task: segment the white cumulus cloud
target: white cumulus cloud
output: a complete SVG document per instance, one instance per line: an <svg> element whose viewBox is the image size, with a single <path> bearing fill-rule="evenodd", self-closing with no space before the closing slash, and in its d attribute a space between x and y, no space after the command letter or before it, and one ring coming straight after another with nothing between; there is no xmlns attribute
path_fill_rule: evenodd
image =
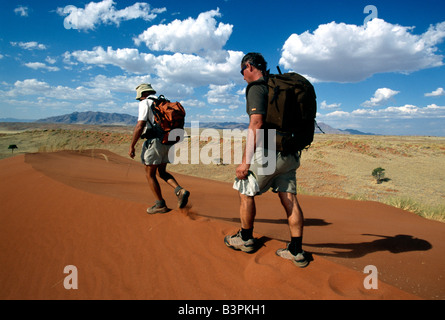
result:
<svg viewBox="0 0 445 320"><path fill-rule="evenodd" d="M445 94L445 90L441 87L438 88L432 92L430 93L425 93L425 96L430 97L444 96Z"/></svg>
<svg viewBox="0 0 445 320"><path fill-rule="evenodd" d="M46 82L35 79L26 79L22 81L16 81L13 88L5 93L6 96L13 97L20 97L28 95L38 95L42 98L60 99L68 96L74 100L101 100L105 95L110 96L112 91L108 90L104 91L97 88L88 88L81 86L74 88L63 86L52 86Z"/></svg>
<svg viewBox="0 0 445 320"><path fill-rule="evenodd" d="M80 50L69 53L65 53L65 63L71 63L71 57L72 57L85 64L92 64L101 66L112 65L119 67L124 70L135 73L150 73L154 71L154 66L156 63L156 58L153 54L140 53L138 49L130 48L125 48L113 50L110 46L106 50L100 46L94 48L91 50Z"/></svg>
<svg viewBox="0 0 445 320"><path fill-rule="evenodd" d="M362 104L362 106L367 107L373 107L381 105L388 101L393 97L399 93L399 91L397 91L387 88L378 88L371 99L366 101Z"/></svg>
<svg viewBox="0 0 445 320"><path fill-rule="evenodd" d="M13 46L17 46L23 49L30 50L45 50L48 48L43 44L41 44L37 42L33 41L29 42L11 42L9 43Z"/></svg>
<svg viewBox="0 0 445 320"><path fill-rule="evenodd" d="M115 7L115 2L112 0L104 0L100 2L91 2L86 4L84 8L80 8L70 5L57 9L57 13L62 16L65 16L64 23L64 27L67 29L74 29L87 30L94 29L97 24L109 24L113 23L119 25L121 21L136 19L142 19L146 21L150 21L157 17L158 14L167 10L164 8L160 8L150 9L150 4L138 2L130 6L118 11Z"/></svg>
<svg viewBox="0 0 445 320"><path fill-rule="evenodd" d="M106 50L101 47L97 47L90 51L86 50L81 50L70 53L65 53L65 63L74 64L71 60L73 58L83 63L87 64L103 66L108 65L114 65L128 72L140 74L153 74L167 82L185 84L193 87L212 84L225 84L232 79L239 79L239 64L243 56L243 52L231 51L227 51L227 56L224 61L217 62L196 55L176 53L172 55L165 55L155 56L149 53L142 53L137 49L131 48L113 49L109 46Z"/></svg>
<svg viewBox="0 0 445 320"><path fill-rule="evenodd" d="M445 106L439 106L434 104L428 105L425 108L407 104L402 106L392 106L382 109L374 110L376 109L357 109L350 112L340 111L335 111L322 116L322 118L326 120L333 119L348 119L352 118L361 119L364 121L367 119L434 119L445 118Z"/></svg>
<svg viewBox="0 0 445 320"><path fill-rule="evenodd" d="M14 9L14 13L17 15L19 15L23 17L27 17L29 14L29 8L25 6L20 5Z"/></svg>
<svg viewBox="0 0 445 320"><path fill-rule="evenodd" d="M336 128L353 128L365 132L371 132L381 134L397 135L401 134L404 135L408 134L413 135L434 135L443 136L445 133L444 127L445 115L445 106L440 106L433 104L422 107L409 104L399 106L393 106L377 110L368 108L364 109L357 109L350 112L340 111L335 111L325 115L317 114L318 121L327 123Z"/></svg>
<svg viewBox="0 0 445 320"><path fill-rule="evenodd" d="M321 25L313 32L307 31L301 34L292 34L283 45L280 62L284 67L309 76L320 81L349 82L359 82L377 73L394 72L402 72L407 73L427 68L441 66L443 65L443 55L438 54L437 44L441 43L445 37L445 21L430 27L425 33L418 35L412 33L414 28L395 25L376 18L368 22L366 26L361 26L333 22Z"/></svg>
<svg viewBox="0 0 445 320"><path fill-rule="evenodd" d="M340 108L341 104L342 103L337 103L327 104L326 100L325 100L320 103L320 109L324 110L327 109L336 109Z"/></svg>
<svg viewBox="0 0 445 320"><path fill-rule="evenodd" d="M49 66L43 63L39 62L28 62L30 63L25 63L26 68L27 67L35 70L42 69L49 71L59 71L59 68L57 67Z"/></svg>
<svg viewBox="0 0 445 320"><path fill-rule="evenodd" d="M228 50L226 59L222 61L214 61L210 59L194 55L177 53L173 55L164 55L157 57L156 74L161 78L173 83L176 82L187 84L197 87L211 84L222 85L226 84L231 81L236 80L241 81L239 74L239 65L243 56L243 52Z"/></svg>
<svg viewBox="0 0 445 320"><path fill-rule="evenodd" d="M189 54L196 54L202 56L220 56L224 59L226 56L222 50L232 32L233 26L222 22L218 23L215 18L221 16L219 9L201 13L196 19L190 18L183 20L175 20L168 24L164 24L152 26L134 39L136 46L143 42L150 50L157 51L162 51L177 52Z"/></svg>
<svg viewBox="0 0 445 320"><path fill-rule="evenodd" d="M216 85L210 84L208 93L206 94L208 103L215 105L223 105L228 106L232 109L236 108L243 103L241 101L238 95L233 94L233 89L235 89L235 83L223 85Z"/></svg>

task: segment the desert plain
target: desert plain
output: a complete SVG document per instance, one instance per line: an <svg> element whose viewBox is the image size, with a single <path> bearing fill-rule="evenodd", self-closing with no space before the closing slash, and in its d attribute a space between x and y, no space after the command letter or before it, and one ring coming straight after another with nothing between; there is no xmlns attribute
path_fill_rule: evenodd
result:
<svg viewBox="0 0 445 320"><path fill-rule="evenodd" d="M445 233L444 214L445 180L445 137L429 137L330 135L317 134L311 148L303 152L297 175L299 198L305 217L303 247L313 258L308 267L301 269L275 255L276 250L285 246L289 236L284 212L276 195L270 192L258 197L255 235L262 245L254 254L246 254L228 249L223 242L224 235L235 233L239 227L239 199L232 185L236 164L173 164L168 166L180 183L192 193L189 204L185 209L177 210L175 196L166 184L161 184L170 212L162 215L147 215L144 210L154 202L145 180L143 165L127 156L132 131L130 127L0 123L0 198L1 202L0 231L0 299L69 299L231 300L370 299L380 300L419 299L443 300L445 296ZM75 266L78 273L78 289L66 289L66 266ZM378 288L366 288L367 274L363 271L371 265L377 270ZM375 167L385 168L385 178L378 184L371 174ZM207 141L200 141L200 147L204 147ZM18 149L7 149L15 144Z"/></svg>

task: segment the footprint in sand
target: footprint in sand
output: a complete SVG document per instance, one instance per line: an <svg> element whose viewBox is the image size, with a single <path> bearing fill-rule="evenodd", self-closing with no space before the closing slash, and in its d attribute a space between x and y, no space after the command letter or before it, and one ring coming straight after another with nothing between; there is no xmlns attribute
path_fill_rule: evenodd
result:
<svg viewBox="0 0 445 320"><path fill-rule="evenodd" d="M378 299L379 293L375 290L369 290L365 289L363 284L364 276L351 272L346 273L336 273L329 276L328 283L330 288L337 294L344 297L349 298L357 298L361 296L373 296Z"/></svg>
<svg viewBox="0 0 445 320"><path fill-rule="evenodd" d="M246 267L244 273L244 277L248 283L255 286L264 287L276 287L278 283L284 282L286 279L285 275L281 273L280 263L283 263L275 256L274 252L267 250L263 250L265 251L258 252L253 255Z"/></svg>

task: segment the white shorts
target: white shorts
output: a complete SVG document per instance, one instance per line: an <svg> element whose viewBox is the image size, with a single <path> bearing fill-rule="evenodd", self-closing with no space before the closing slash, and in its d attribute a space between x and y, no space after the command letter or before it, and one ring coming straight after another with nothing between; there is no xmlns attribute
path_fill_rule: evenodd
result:
<svg viewBox="0 0 445 320"><path fill-rule="evenodd" d="M144 165L157 165L165 163L170 163L168 155L169 155L169 151L172 145L162 144L159 138L153 138L151 139L147 139L144 143L142 147L141 160Z"/></svg>
<svg viewBox="0 0 445 320"><path fill-rule="evenodd" d="M296 171L300 165L300 159L298 155L291 155L283 156L280 152L276 152L276 166L274 172L271 174L263 174L261 171L262 165L257 162L255 162L251 165L248 178L244 180L239 180L236 178L233 187L241 193L250 196L259 195L268 191L269 190L276 193L281 192L296 194L297 192Z"/></svg>

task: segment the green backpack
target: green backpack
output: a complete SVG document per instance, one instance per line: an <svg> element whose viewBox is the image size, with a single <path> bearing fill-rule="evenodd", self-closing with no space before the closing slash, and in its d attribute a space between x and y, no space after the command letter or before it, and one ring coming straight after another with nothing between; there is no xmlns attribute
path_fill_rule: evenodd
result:
<svg viewBox="0 0 445 320"><path fill-rule="evenodd" d="M279 67L280 74L269 74L265 81L268 87L268 104L265 125L265 129L276 129L276 150L286 154L296 153L310 146L313 141L316 122L315 122L317 107L315 90L310 82L302 76L296 73L289 73L281 74Z"/></svg>

